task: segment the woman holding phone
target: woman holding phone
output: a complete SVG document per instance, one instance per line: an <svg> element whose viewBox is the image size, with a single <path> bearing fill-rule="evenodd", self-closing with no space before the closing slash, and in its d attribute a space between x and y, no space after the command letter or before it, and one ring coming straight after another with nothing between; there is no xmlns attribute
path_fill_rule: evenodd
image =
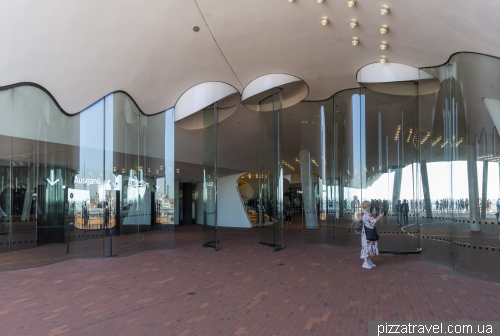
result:
<svg viewBox="0 0 500 336"><path fill-rule="evenodd" d="M363 226L361 236L361 259L364 259L363 268L370 269L377 266L372 262L370 258L379 254L378 245L377 241L372 241L368 240L366 236L365 227L369 229L373 229L376 227L376 223L385 215L382 211L375 220L370 211L371 204L369 201L365 201L362 203L363 213L362 218Z"/></svg>

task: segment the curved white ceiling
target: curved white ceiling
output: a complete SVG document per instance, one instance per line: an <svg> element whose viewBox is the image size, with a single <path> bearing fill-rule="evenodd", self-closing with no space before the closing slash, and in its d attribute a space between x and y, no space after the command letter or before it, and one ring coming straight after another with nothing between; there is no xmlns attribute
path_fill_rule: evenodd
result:
<svg viewBox="0 0 500 336"><path fill-rule="evenodd" d="M278 88L281 90L282 98L282 108L290 107L302 101L307 96L309 89L306 83L301 79L291 75L285 74L269 74L257 78L248 84L243 91L241 99L244 106L249 109L255 111L261 111L260 102L272 94L272 88Z"/></svg>
<svg viewBox="0 0 500 336"><path fill-rule="evenodd" d="M240 103L240 94L234 87L228 84L219 82L206 82L195 86L186 91L179 99L175 105L174 120L177 126L189 130L200 129L204 127L202 109L214 103L219 102L221 103L216 105L220 108L218 114L218 122L223 121L236 111Z"/></svg>
<svg viewBox="0 0 500 336"><path fill-rule="evenodd" d="M356 6L349 8L345 1L325 0L321 5L312 0L297 0L291 3L285 0L259 0L245 1L223 0L153 0L147 1L125 0L60 0L42 1L24 0L0 1L0 86L26 81L40 84L48 90L68 113L78 112L110 92L121 89L130 94L147 115L172 107L183 92L194 85L209 81L225 82L240 90L255 78L271 73L287 73L303 79L309 86L308 100L326 99L341 90L357 86L356 73L363 66L377 61L382 53L388 57L388 61L417 67L443 64L453 52L471 51L500 56L498 37L500 33L500 1L440 0L399 1L358 0ZM392 7L387 16L380 15L380 7L386 4ZM382 23L390 26L389 32L384 36L378 32ZM323 27L319 21L324 14L330 17L330 23ZM382 52L378 46L383 39L389 42L389 48ZM359 21L359 26L352 30L348 24L353 18ZM353 36L361 38L358 46L350 45ZM194 24L202 29L197 33L192 31Z"/></svg>

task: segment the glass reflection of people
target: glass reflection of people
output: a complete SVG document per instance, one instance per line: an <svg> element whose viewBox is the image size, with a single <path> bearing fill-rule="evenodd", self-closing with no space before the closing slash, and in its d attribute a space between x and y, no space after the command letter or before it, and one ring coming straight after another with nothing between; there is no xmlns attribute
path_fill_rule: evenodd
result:
<svg viewBox="0 0 500 336"><path fill-rule="evenodd" d="M495 215L498 222L500 211L500 198L498 198L496 202L496 211Z"/></svg>
<svg viewBox="0 0 500 336"><path fill-rule="evenodd" d="M285 205L284 212L285 217L286 225L291 225L291 217L293 208L290 202L291 201L287 201L287 204Z"/></svg>
<svg viewBox="0 0 500 336"><path fill-rule="evenodd" d="M407 225L408 223L408 221L409 205L406 199L405 198L402 205L403 207L403 214L404 224Z"/></svg>
<svg viewBox="0 0 500 336"><path fill-rule="evenodd" d="M371 257L379 255L378 245L378 241L370 241L366 239L365 227L372 229L376 228L376 223L385 215L382 211L377 218L374 218L370 212L371 202L367 201L362 202L363 213L362 218L363 226L361 234L361 253L360 258L364 259L363 268L370 269L377 266L371 261Z"/></svg>
<svg viewBox="0 0 500 336"><path fill-rule="evenodd" d="M355 220L356 219L360 211L359 212L360 202L357 197L358 196L353 196L353 200L351 202L351 206L352 212L354 216Z"/></svg>
<svg viewBox="0 0 500 336"><path fill-rule="evenodd" d="M403 216L403 211L402 209L403 207L401 203L401 200L398 200L396 207L397 220L398 226L402 226Z"/></svg>

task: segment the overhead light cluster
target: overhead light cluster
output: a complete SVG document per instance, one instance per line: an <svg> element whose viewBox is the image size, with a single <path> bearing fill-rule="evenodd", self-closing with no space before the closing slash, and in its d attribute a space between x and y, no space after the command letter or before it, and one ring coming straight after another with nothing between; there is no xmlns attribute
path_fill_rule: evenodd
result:
<svg viewBox="0 0 500 336"><path fill-rule="evenodd" d="M316 167L320 167L319 166L315 160L315 159L312 158L311 161L315 166L316 164Z"/></svg>
<svg viewBox="0 0 500 336"><path fill-rule="evenodd" d="M455 147L457 147L462 143L464 139L462 138L460 138L456 143Z"/></svg>
<svg viewBox="0 0 500 336"><path fill-rule="evenodd" d="M412 134L413 130L411 128L409 131L408 139L407 137L407 142L409 142L412 136Z"/></svg>
<svg viewBox="0 0 500 336"><path fill-rule="evenodd" d="M180 173L180 169L177 168L176 171L176 173Z"/></svg>
<svg viewBox="0 0 500 336"><path fill-rule="evenodd" d="M426 134L422 137L421 144L425 143L428 138L430 137L431 133L432 132L423 133Z"/></svg>
<svg viewBox="0 0 500 336"><path fill-rule="evenodd" d="M381 15L387 15L391 9L388 5L384 5L380 11ZM328 25L330 20L328 16L323 16L320 21L321 25L325 26ZM390 28L385 24L381 26L380 31L381 34L386 34ZM351 44L356 47L360 42L360 38L356 37L352 37ZM386 41L382 41L380 45L380 50L387 50L389 43ZM349 0L346 5L350 8L356 6L358 0ZM350 27L355 28L359 25L359 21L353 18L350 22ZM387 56L381 56L379 60L381 64L382 63L387 63ZM319 3L323 3L325 0L315 0ZM290 2L294 2L294 0L287 0Z"/></svg>
<svg viewBox="0 0 500 336"><path fill-rule="evenodd" d="M432 146L435 146L442 138L442 136L438 136L434 142L433 141Z"/></svg>
<svg viewBox="0 0 500 336"><path fill-rule="evenodd" d="M283 159L283 164L287 167L292 170L296 169L285 161Z"/></svg>
<svg viewBox="0 0 500 336"><path fill-rule="evenodd" d="M491 161L499 162L500 160L500 155L494 156L496 155L490 154L483 154L485 155L480 155L479 154L478 159L481 159Z"/></svg>
<svg viewBox="0 0 500 336"><path fill-rule="evenodd" d="M398 125L395 135L394 141L395 140L397 141L399 137L399 135L401 132L401 130L402 126L400 125Z"/></svg>

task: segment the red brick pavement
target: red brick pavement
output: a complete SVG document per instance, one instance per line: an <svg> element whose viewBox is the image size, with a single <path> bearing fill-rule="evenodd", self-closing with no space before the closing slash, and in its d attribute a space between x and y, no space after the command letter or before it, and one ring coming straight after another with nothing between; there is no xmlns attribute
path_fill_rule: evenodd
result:
<svg viewBox="0 0 500 336"><path fill-rule="evenodd" d="M110 259L77 259L35 268L0 273L0 335L279 335L366 335L369 321L383 321L500 320L500 284L473 279L456 274L447 267L422 262L420 255L397 256L382 255L375 259L378 267L371 270L362 269L358 250L322 245L301 245L300 227L293 225L285 230L285 249L278 252L258 243L258 229L220 229L220 251L200 247L203 237L199 226L177 228L174 250L149 251L127 257Z"/></svg>

